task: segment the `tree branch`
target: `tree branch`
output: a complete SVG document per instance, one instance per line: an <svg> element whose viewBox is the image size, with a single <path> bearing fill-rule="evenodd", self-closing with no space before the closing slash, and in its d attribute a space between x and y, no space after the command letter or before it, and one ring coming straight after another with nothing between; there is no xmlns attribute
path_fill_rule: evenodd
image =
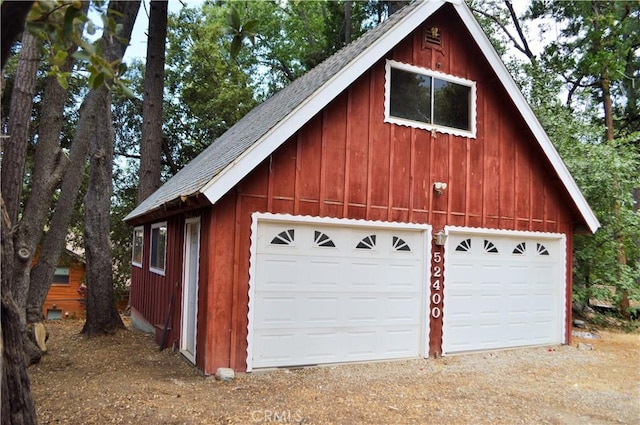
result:
<svg viewBox="0 0 640 425"><path fill-rule="evenodd" d="M471 8L472 11L483 16L487 18L493 22L500 27L500 28L511 41L516 49L521 52L527 56L531 59L532 58L530 50L526 49L520 45L518 41L509 31L503 23L499 21L496 17L482 10L475 8Z"/></svg>
<svg viewBox="0 0 640 425"><path fill-rule="evenodd" d="M175 175L179 170L178 166L176 164L173 159L169 146L168 141L166 137L162 137L162 149L170 169L173 175Z"/></svg>
<svg viewBox="0 0 640 425"><path fill-rule="evenodd" d="M531 60L534 60L534 55L530 49L530 48L522 30L519 20L514 10L511 0L504 0L506 6L509 11L512 21L515 27L521 41L524 49L523 53Z"/></svg>

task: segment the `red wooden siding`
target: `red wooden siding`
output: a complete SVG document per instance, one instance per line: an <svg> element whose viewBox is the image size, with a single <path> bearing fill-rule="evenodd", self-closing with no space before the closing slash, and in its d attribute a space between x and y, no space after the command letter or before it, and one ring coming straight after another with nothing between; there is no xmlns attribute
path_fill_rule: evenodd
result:
<svg viewBox="0 0 640 425"><path fill-rule="evenodd" d="M508 96L483 60L471 37L449 23L457 21L446 8L431 19L425 26L438 26L442 34L442 47L423 48L421 28L388 54L388 58L470 79L477 83L477 139L465 138L384 123L384 60L380 61L252 172L233 190L214 206L210 217L203 221L203 237L207 237L208 270L200 304L198 345L208 344L197 364L207 373L213 373L217 367L228 366L240 371L246 368L250 227L253 211L433 224L436 231L447 225L566 233L570 249L574 217L563 205L564 194L555 180L548 178L553 172ZM166 278L145 283L147 293L166 301ZM441 196L434 194L432 186L435 181L447 182L448 187ZM570 284L571 259L569 254L567 278ZM162 320L161 314L155 313L154 320Z"/></svg>
<svg viewBox="0 0 640 425"><path fill-rule="evenodd" d="M167 347L178 341L179 333L181 306L182 275L184 232L184 216L174 216L167 219L167 238L165 270L165 276L149 271L151 223L145 224L144 229L144 240L142 260L142 267L132 266L131 307L151 325L163 327L167 318L168 308L172 292L175 293L167 342Z"/></svg>

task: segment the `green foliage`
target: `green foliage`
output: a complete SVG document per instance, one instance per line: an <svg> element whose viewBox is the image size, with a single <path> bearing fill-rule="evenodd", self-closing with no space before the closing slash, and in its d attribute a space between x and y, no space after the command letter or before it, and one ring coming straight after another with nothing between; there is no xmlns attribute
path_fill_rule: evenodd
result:
<svg viewBox="0 0 640 425"><path fill-rule="evenodd" d="M640 130L640 117L638 113L640 94L640 84L636 84L640 76L640 57L638 50L640 43L640 3L632 0L620 1L541 1L537 0L532 2L530 11L532 18L545 17L554 19L560 28L559 36L549 43L542 58L545 68L562 79L568 92L568 104L572 103L574 93L582 93L591 96L579 98L578 102L582 103L590 101L586 108L594 107L602 110L603 82L610 82L613 105L617 112L615 117L616 137Z"/></svg>
<svg viewBox="0 0 640 425"><path fill-rule="evenodd" d="M575 236L574 245L574 300L584 302L591 298L607 299L608 291L598 290L599 285L616 287L617 302L625 289L631 299L640 299L638 259L640 254L638 247L640 236L640 215L633 210L633 189L640 187L640 153L633 147L640 135L636 133L607 142L603 139L604 131L602 122L595 117L595 112L576 114L571 108L561 104L554 94L557 86L554 82L545 83L544 72L537 72L537 83L530 86L529 93L533 95L532 104L539 119L564 160L602 226L594 235L580 233ZM620 242L625 254L626 262L620 262Z"/></svg>
<svg viewBox="0 0 640 425"><path fill-rule="evenodd" d="M78 63L83 64L82 69L88 73L88 88L96 89L104 83L117 85L125 92L130 95L125 81L121 80L121 76L126 70L126 65L119 62L111 63L106 60L102 54L102 46L99 40L93 42L86 38L84 31L90 36L94 35L97 29L95 23L89 19L87 12L82 1L76 0L37 0L33 5L27 19L27 28L34 34L44 41L43 52L50 66L49 75L55 76L58 82L63 88L68 89L71 73L62 71L61 68L70 54ZM90 3L102 19L102 30L118 38L123 28L107 13L105 1L94 1Z"/></svg>
<svg viewBox="0 0 640 425"><path fill-rule="evenodd" d="M640 299L639 270L640 217L634 210L633 193L640 185L640 117L639 113L640 82L640 4L636 1L572 1L534 0L519 21L526 35L526 28L538 27L538 39L545 39L545 31L556 28L552 37L547 36L543 52L539 57L531 57L525 62L515 60L507 53L518 41L503 2L469 2L499 52L505 52L507 66L522 90L602 225L595 235L581 233L576 235L574 242L574 300L585 302L590 298L610 299L611 293L606 287L616 288L614 303L626 292L631 299ZM612 105L608 133L604 105L609 99ZM503 29L511 30L510 37Z"/></svg>

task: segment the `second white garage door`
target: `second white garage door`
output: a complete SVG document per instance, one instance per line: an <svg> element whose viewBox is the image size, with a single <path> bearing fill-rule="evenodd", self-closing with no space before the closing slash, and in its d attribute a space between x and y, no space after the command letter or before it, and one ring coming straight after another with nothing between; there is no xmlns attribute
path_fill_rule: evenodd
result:
<svg viewBox="0 0 640 425"><path fill-rule="evenodd" d="M562 343L564 330L565 286L565 242L562 235L509 232L486 232L460 229L449 231L444 278L443 354L459 352Z"/></svg>
<svg viewBox="0 0 640 425"><path fill-rule="evenodd" d="M258 221L254 246L250 295L248 369L418 357L425 349L424 302L426 298L424 269L427 229L416 230L347 224L331 226L321 222L315 223L270 221Z"/></svg>

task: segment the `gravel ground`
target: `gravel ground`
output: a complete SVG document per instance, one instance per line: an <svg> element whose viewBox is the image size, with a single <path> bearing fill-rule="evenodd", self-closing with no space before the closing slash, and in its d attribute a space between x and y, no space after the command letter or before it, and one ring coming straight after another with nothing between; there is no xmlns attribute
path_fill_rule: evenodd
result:
<svg viewBox="0 0 640 425"><path fill-rule="evenodd" d="M221 382L201 375L178 354L166 350L160 353L151 336L135 331L122 331L110 336L89 339L79 334L83 323L77 321L48 323L50 332L49 351L40 364L30 367L30 375L40 424L249 424L282 423L305 424L572 424L640 424L640 335L601 331L599 340L575 338L571 346L543 347L462 355L443 358L342 365L290 370L277 370L238 375L232 382ZM578 342L593 344L594 351L576 349Z"/></svg>

